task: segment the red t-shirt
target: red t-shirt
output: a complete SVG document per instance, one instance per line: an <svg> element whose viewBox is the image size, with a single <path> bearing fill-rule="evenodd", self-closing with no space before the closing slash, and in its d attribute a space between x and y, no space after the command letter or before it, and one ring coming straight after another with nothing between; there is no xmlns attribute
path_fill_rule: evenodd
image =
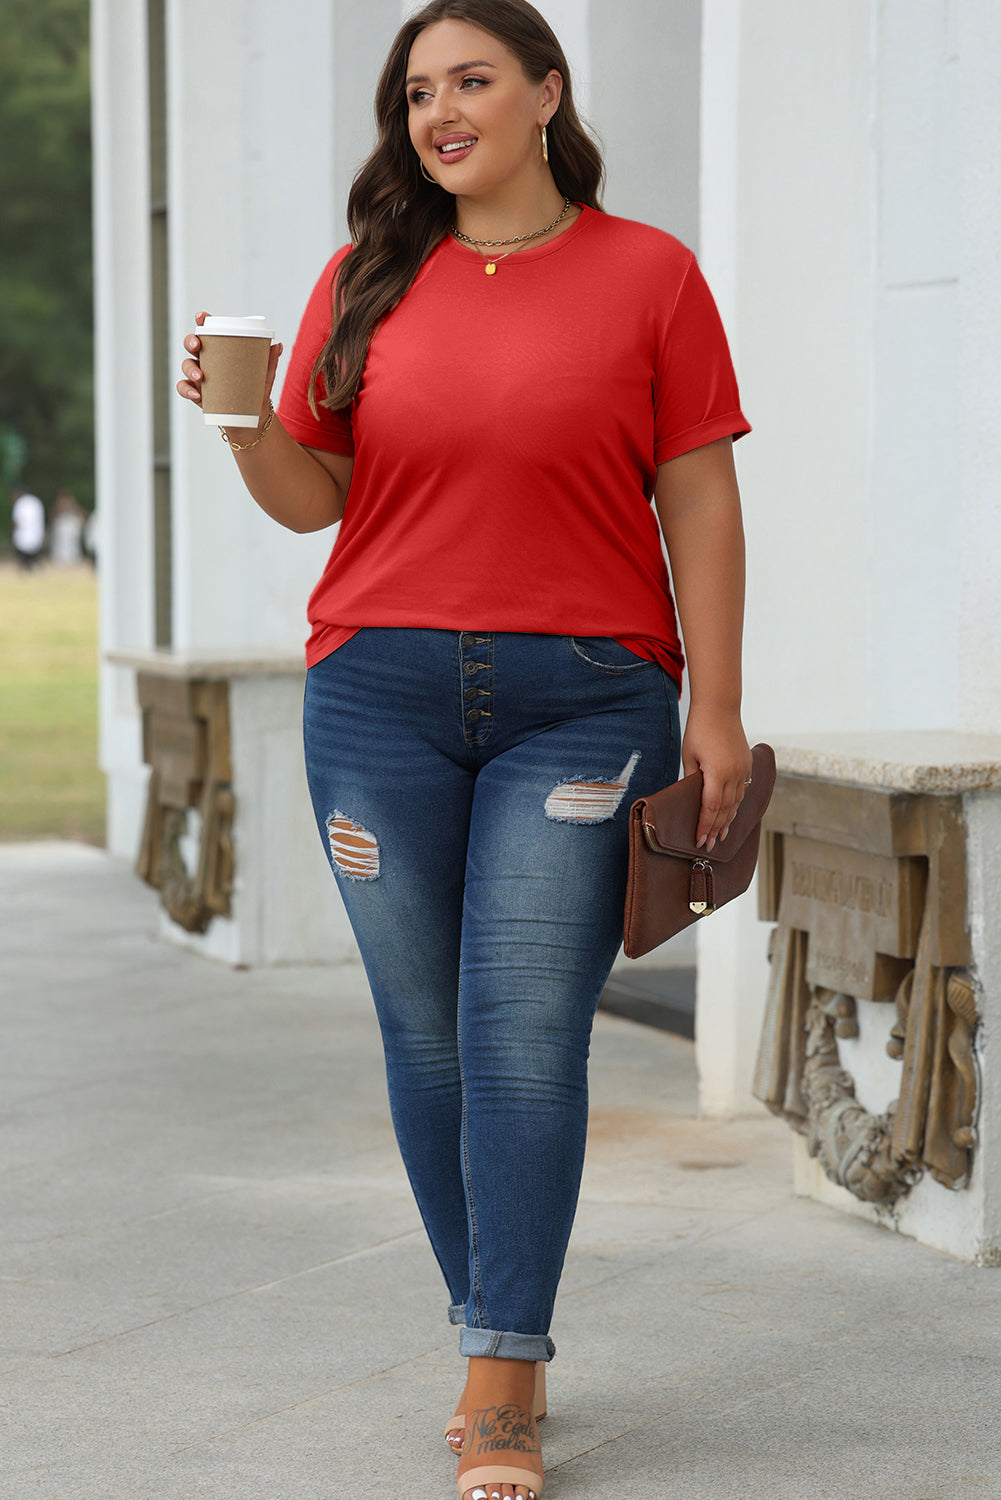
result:
<svg viewBox="0 0 1001 1500"><path fill-rule="evenodd" d="M359 394L349 409L312 416L308 404L309 373L331 327L331 281L349 246L339 251L324 270L306 308L284 384L278 415L289 434L303 445L355 457L350 489L336 544L309 604L308 665L323 659L364 625L613 636L639 655L658 660L679 682L684 661L652 497L658 464L724 436L748 432L719 315L692 253L664 231L585 208L571 228L550 242L504 258L487 277L483 257L448 236L432 251L410 289L372 338Z"/></svg>

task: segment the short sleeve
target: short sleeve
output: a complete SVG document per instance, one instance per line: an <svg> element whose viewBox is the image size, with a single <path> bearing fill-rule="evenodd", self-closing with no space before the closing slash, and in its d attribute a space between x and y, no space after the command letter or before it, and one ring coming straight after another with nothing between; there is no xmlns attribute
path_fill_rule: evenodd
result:
<svg viewBox="0 0 1001 1500"><path fill-rule="evenodd" d="M329 338L332 319L332 288L337 269L351 247L345 245L329 262L315 285L303 315L287 369L278 408L278 416L289 435L302 445L347 456L354 455L354 442L349 409L334 411L317 404L318 417L314 416L309 404L309 391L312 372L318 355ZM322 396L324 388L322 376L317 384L317 398Z"/></svg>
<svg viewBox="0 0 1001 1500"><path fill-rule="evenodd" d="M654 386L654 461L658 464L726 436L740 437L751 429L741 410L737 383L725 334L716 304L693 255L671 312L660 335Z"/></svg>

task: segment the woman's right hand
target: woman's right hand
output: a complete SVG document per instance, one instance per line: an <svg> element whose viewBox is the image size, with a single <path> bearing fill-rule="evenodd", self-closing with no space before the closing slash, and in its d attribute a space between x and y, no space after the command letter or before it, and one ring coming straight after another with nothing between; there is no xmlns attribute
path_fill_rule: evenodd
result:
<svg viewBox="0 0 1001 1500"><path fill-rule="evenodd" d="M201 406L201 382L203 377L198 358L202 342L195 333L184 338L184 346L189 356L182 361L183 379L177 383L176 390L181 397ZM283 351L283 345L279 343L270 347L264 398L261 413L261 423L265 420L270 408L271 393L275 378L279 359ZM195 314L195 325L201 328L208 313L202 311Z"/></svg>
<svg viewBox="0 0 1001 1500"><path fill-rule="evenodd" d="M183 342L191 357L183 359L182 368L184 378L177 383L176 390L181 397L200 405L202 400L200 385L203 377L197 356L200 351L201 343L197 335L188 335ZM202 327L207 313L203 311L196 314L195 319L196 325Z"/></svg>

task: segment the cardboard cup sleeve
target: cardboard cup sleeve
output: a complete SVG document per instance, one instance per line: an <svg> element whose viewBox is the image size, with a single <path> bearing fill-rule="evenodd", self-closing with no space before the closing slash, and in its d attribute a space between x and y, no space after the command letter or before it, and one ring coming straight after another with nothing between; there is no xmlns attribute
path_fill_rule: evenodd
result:
<svg viewBox="0 0 1001 1500"><path fill-rule="evenodd" d="M239 427L256 427L260 424L271 342L270 337L252 336L213 336L198 329L201 342L199 361L203 375L201 385L203 414L206 424Z"/></svg>

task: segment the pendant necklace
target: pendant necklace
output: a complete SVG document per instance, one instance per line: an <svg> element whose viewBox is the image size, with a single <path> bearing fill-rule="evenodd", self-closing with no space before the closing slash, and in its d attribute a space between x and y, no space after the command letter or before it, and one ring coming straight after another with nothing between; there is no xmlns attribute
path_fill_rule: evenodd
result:
<svg viewBox="0 0 1001 1500"><path fill-rule="evenodd" d="M485 275L492 276L496 274L497 263L515 252L509 251L503 255L488 259L485 266Z"/></svg>
<svg viewBox="0 0 1001 1500"><path fill-rule="evenodd" d="M560 224L572 206L572 200L564 198L562 209L558 216L547 226L531 234L500 240L477 240L459 231L456 225L449 231L455 239L478 249L484 246L493 247L511 244L518 246L548 234ZM489 276L495 275L497 264L515 251L511 250L486 261L485 274Z"/></svg>

